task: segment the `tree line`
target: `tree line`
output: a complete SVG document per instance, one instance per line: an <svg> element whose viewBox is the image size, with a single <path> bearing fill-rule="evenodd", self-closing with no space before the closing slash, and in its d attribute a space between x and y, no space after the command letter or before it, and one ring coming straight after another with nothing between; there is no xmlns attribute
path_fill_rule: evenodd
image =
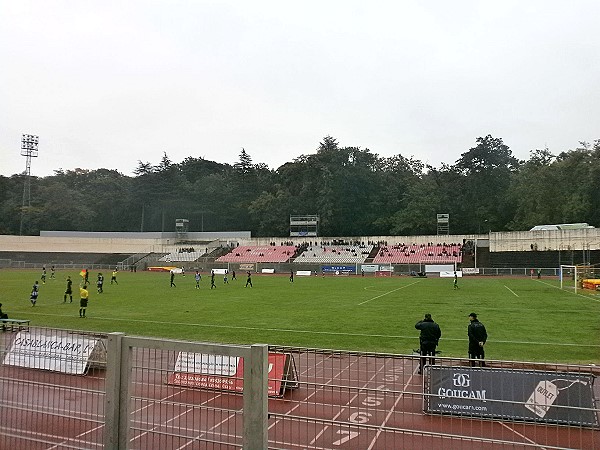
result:
<svg viewBox="0 0 600 450"><path fill-rule="evenodd" d="M52 176L31 178L31 205L22 210L25 175L0 176L0 234L38 235L41 230L98 231L175 231L175 218L190 219L190 231L231 231L250 230L253 236L289 236L289 215L316 214L320 216L319 235L326 236L402 235L437 234L436 213L450 213L450 234L527 230L538 224L584 222L600 227L600 140L580 143L579 147L554 155L547 149L532 150L527 160L517 160L502 139L488 136L476 138L476 144L451 165L444 163L437 168L401 154L385 158L360 147L341 147L331 135L323 138L314 154L302 155L274 170L262 163L254 164L250 155L242 148L237 164L229 165L191 156L176 164L165 154L157 164L139 161L133 177L114 170L56 170Z"/></svg>

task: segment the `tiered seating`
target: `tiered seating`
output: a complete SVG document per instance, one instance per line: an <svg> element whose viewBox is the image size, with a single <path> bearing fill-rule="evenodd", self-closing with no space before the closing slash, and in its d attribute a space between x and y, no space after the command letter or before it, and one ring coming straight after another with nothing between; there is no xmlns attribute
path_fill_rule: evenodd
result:
<svg viewBox="0 0 600 450"><path fill-rule="evenodd" d="M267 246L240 246L235 248L231 252L216 259L217 262L240 263L253 263L262 262L279 263L287 262L290 258L294 256L296 249L294 246L276 246L271 245Z"/></svg>
<svg viewBox="0 0 600 450"><path fill-rule="evenodd" d="M195 252L173 252L166 255L160 258L159 261L166 262L178 262L195 261L204 254L200 252L193 251Z"/></svg>
<svg viewBox="0 0 600 450"><path fill-rule="evenodd" d="M405 264L428 263L432 264L462 262L461 244L431 244L413 244L407 245L403 244L399 244L392 246L384 246L380 247L378 254L373 260L373 263L388 263Z"/></svg>
<svg viewBox="0 0 600 450"><path fill-rule="evenodd" d="M373 247L372 245L331 245L315 246L317 245L307 248L304 252L297 257L294 262L299 263L363 263L369 255Z"/></svg>

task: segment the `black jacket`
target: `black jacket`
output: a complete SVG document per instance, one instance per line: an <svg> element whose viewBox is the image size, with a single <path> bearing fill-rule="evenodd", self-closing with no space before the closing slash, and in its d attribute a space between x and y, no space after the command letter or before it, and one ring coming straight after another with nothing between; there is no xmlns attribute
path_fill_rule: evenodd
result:
<svg viewBox="0 0 600 450"><path fill-rule="evenodd" d="M431 319L426 319L418 322L415 326L415 328L420 330L420 340L421 344L433 344L437 345L439 340L441 336L441 330L438 324Z"/></svg>
<svg viewBox="0 0 600 450"><path fill-rule="evenodd" d="M484 325L476 319L475 319L470 322L468 329L468 335L470 344L477 344L481 342L485 343L487 340L487 333Z"/></svg>

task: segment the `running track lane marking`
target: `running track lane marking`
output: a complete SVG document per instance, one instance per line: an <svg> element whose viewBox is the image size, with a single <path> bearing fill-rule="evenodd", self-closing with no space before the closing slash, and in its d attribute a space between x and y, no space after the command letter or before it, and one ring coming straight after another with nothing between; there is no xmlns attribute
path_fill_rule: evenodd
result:
<svg viewBox="0 0 600 450"><path fill-rule="evenodd" d="M327 331L305 330L251 327L233 326L209 324L156 321L150 320L134 319L130 318L126 319L118 318L94 317L93 320L134 322L158 324L165 325L175 325L199 327L247 330L269 331L291 333L338 335L357 337L377 337L382 338L415 340L415 336L395 335L387 335L356 333L332 332ZM494 340L495 343L523 344L541 345L591 347L600 347L600 344L577 344L571 343L549 342L516 341L508 340ZM39 313L32 312L31 314L36 315L59 317L72 317L71 315ZM468 339L462 338L443 338L444 340L464 342Z"/></svg>
<svg viewBox="0 0 600 450"><path fill-rule="evenodd" d="M383 429L386 425L389 419L396 409L397 405L403 397L408 388L412 383L412 381L415 375L415 368L411 374L404 386L401 394L397 398L393 405L389 410L386 416L381 424L378 428L376 433L371 442L367 450L373 449L378 439L381 434Z"/></svg>
<svg viewBox="0 0 600 450"><path fill-rule="evenodd" d="M540 446L539 448L543 450L547 449L545 448L547 447L542 446L539 445L541 444L533 440L527 436L517 431L516 429L512 428L504 423L500 421L497 422L495 422L501 424L501 426L506 428L510 431L517 436L530 443L537 446Z"/></svg>
<svg viewBox="0 0 600 450"><path fill-rule="evenodd" d="M319 392L325 392L325 387L341 376L343 372L349 370L352 366L356 364L358 360L354 360L349 362L344 369L340 369L333 377L314 390L311 394L306 397L302 401L298 401L294 407L284 413L283 416L288 416L299 407L305 405L307 400L315 395ZM325 431L330 425L326 425L323 429L308 445L304 444L296 444L304 448L323 448L313 445L313 444ZM346 409L346 406L329 404L326 406L336 406L340 408L339 414L335 416L333 420ZM317 364L323 366L327 360L332 360L331 356L328 356ZM269 430L278 423L283 419L277 419L269 428ZM313 369L307 369L302 373L308 373L308 371ZM319 370L323 373L323 367ZM328 420L327 418L322 420Z"/></svg>
<svg viewBox="0 0 600 450"><path fill-rule="evenodd" d="M99 429L104 428L105 424L103 424L82 432L73 437L62 437L63 441L55 444L48 448L48 450L61 447L72 443L73 441L77 441L83 443L87 445L91 443L87 442L82 442L82 437ZM93 445L101 445L95 443Z"/></svg>
<svg viewBox="0 0 600 450"><path fill-rule="evenodd" d="M351 408L352 403L355 399L361 395L361 390L359 387L359 391L347 401L345 405L339 405L340 409L336 415L330 421L335 422L338 417L347 410ZM385 364L374 372L367 382L363 383L362 389L368 387L369 383L373 381L381 372L385 370ZM309 444L310 446L315 445L316 441L328 430L330 426L333 427L333 425L325 425L321 431L311 440ZM349 370L350 366L349 364L344 370L345 371ZM343 372L340 370L340 374Z"/></svg>
<svg viewBox="0 0 600 450"><path fill-rule="evenodd" d="M358 306L362 305L371 301L379 298L404 288L411 286L420 282L420 280L414 282L407 285L402 286L393 290L386 292L380 295L367 300L360 303L358 303Z"/></svg>
<svg viewBox="0 0 600 450"><path fill-rule="evenodd" d="M518 297L520 296L516 294L513 290L508 287L509 286L504 285L504 287L510 291L511 293L517 297Z"/></svg>
<svg viewBox="0 0 600 450"><path fill-rule="evenodd" d="M312 393L305 397L302 401L298 401L295 406L294 406L282 415L287 416L292 412L298 408L309 399L316 395L318 391L324 391L324 386L326 386L333 382L335 379L341 376L341 370L336 375L322 385L319 389L315 389ZM332 356L327 356L315 365L314 370L315 374L319 372L316 370L318 366L323 366L326 361L332 359ZM305 375L314 369L312 368L307 368L298 374L301 375ZM276 419L273 424L268 427L269 430L281 421L280 419ZM323 372L323 368L319 368L320 371Z"/></svg>

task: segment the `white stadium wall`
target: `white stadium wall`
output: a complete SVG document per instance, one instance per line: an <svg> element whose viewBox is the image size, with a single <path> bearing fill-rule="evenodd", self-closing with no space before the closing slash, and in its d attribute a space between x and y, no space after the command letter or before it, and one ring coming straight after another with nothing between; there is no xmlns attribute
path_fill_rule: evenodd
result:
<svg viewBox="0 0 600 450"><path fill-rule="evenodd" d="M311 241L315 245L336 240L355 241L367 243L384 242L390 246L398 244L457 243L462 244L464 240L477 241L485 246L489 243L489 252L580 250L600 250L600 229L592 228L577 230L556 230L505 232L491 232L487 234L400 236L298 237L276 237L252 238L249 232L218 232L188 233L185 239L189 242L201 242L209 248L243 245L259 246L280 245L284 242L290 242L295 245ZM64 252L87 253L168 253L188 244L180 243L176 233L159 233L61 232L42 231L40 236L22 236L0 235L0 251L17 252Z"/></svg>
<svg viewBox="0 0 600 450"><path fill-rule="evenodd" d="M511 232L491 232L489 235L489 242L490 252L529 251L552 251L575 250L596 250L600 249L600 228L587 228L589 229L569 230L543 230Z"/></svg>

